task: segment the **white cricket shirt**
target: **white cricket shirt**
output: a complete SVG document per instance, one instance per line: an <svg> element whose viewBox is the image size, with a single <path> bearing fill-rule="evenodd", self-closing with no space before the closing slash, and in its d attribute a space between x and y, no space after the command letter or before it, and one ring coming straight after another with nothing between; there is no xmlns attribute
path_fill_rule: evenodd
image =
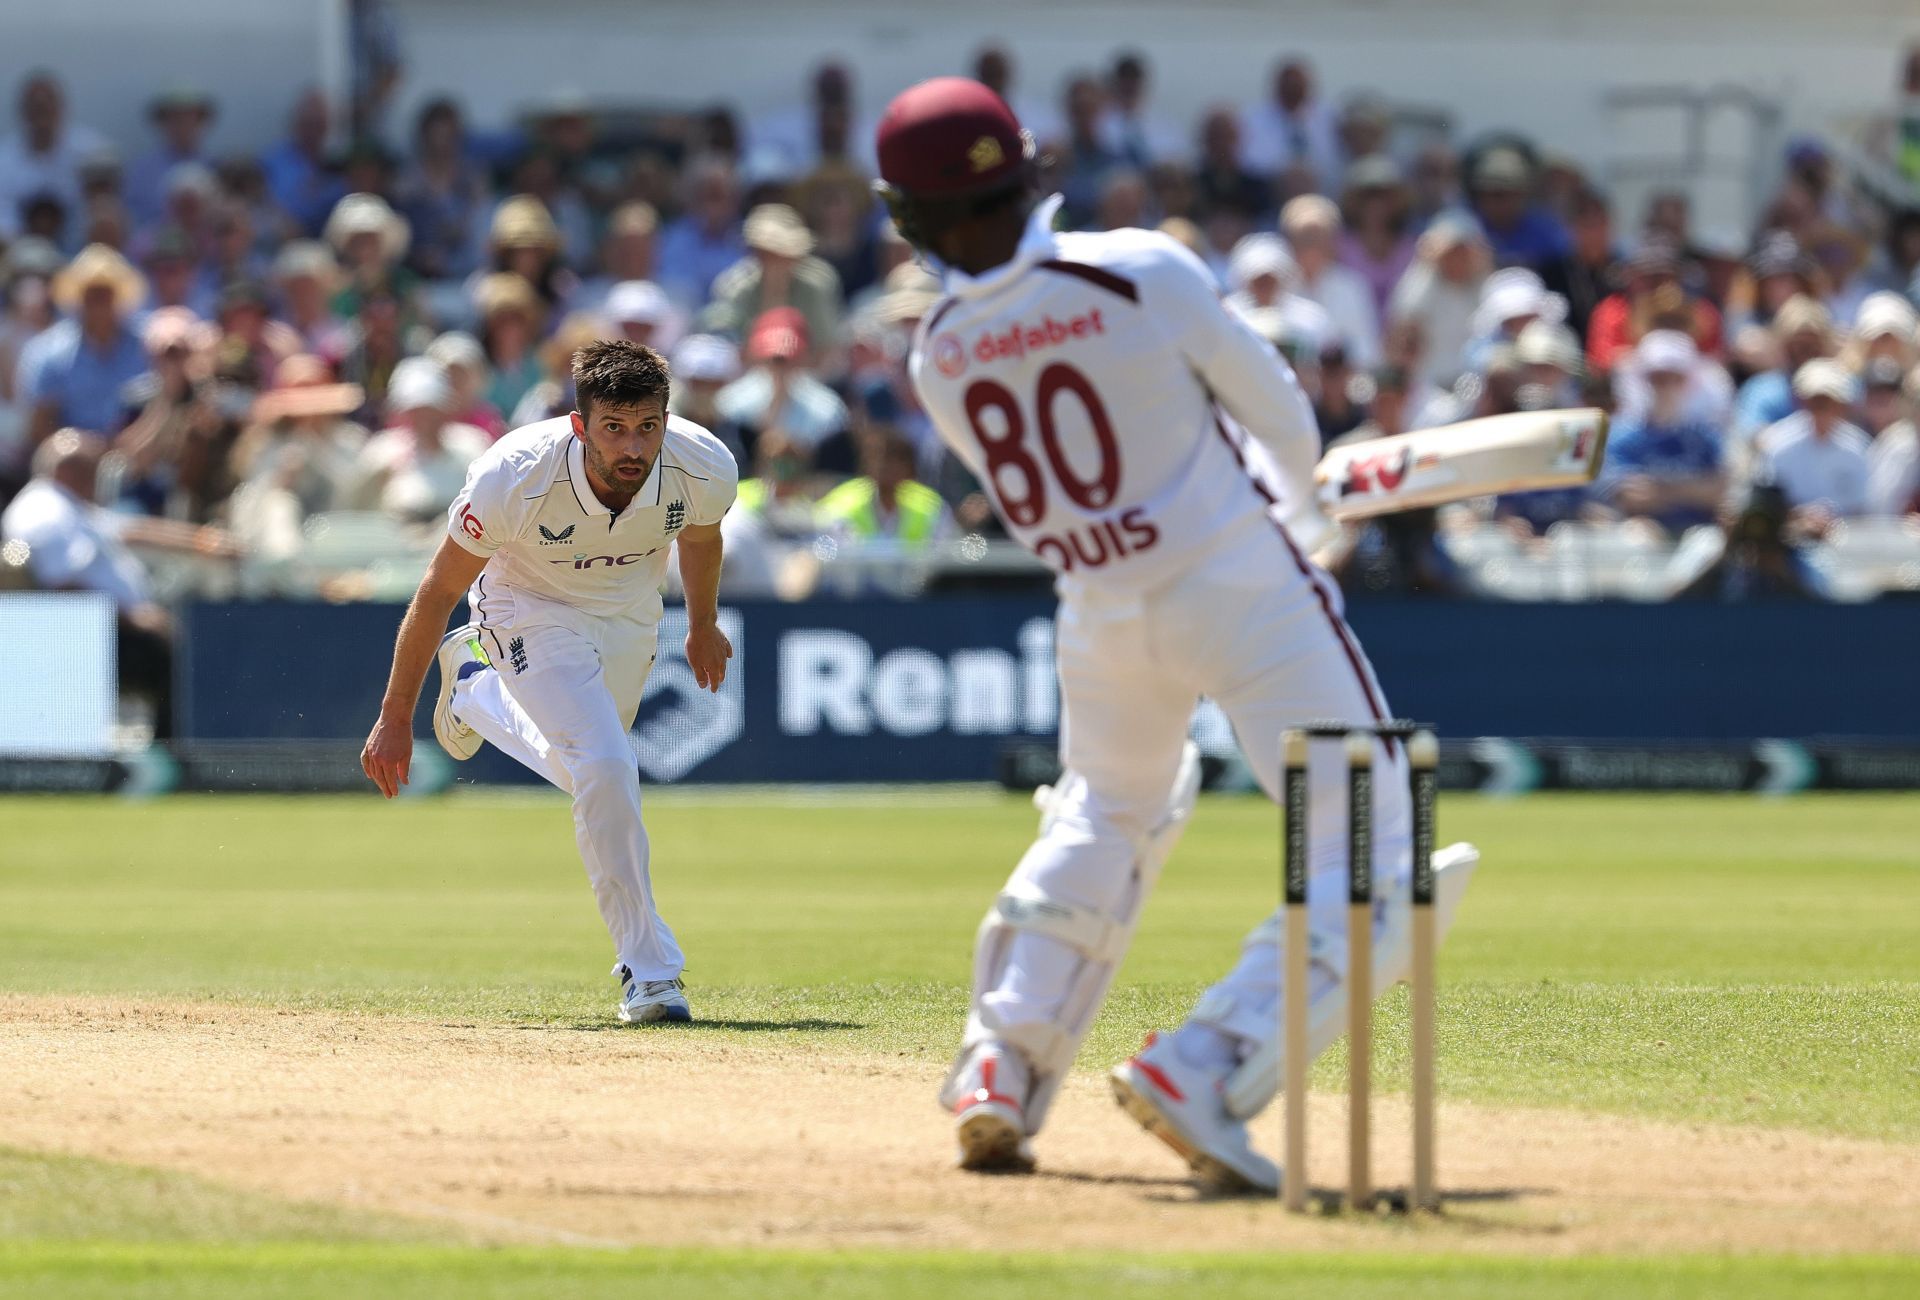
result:
<svg viewBox="0 0 1920 1300"><path fill-rule="evenodd" d="M686 525L718 523L736 497L738 472L732 453L703 427L670 414L660 453L639 493L618 516L596 498L588 482L582 445L566 415L525 426L500 439L471 465L464 487L449 510L449 535L469 552L491 558L469 593L476 615L484 621L488 595L498 591L522 592L594 615L657 622L662 610L661 592L672 540Z"/></svg>
<svg viewBox="0 0 1920 1300"><path fill-rule="evenodd" d="M1324 526L1312 504L1311 479L1320 444L1310 405L1282 357L1221 303L1203 263L1169 237L1153 232L1054 233L1056 198L1037 207L1014 259L978 277L947 271L947 297L926 315L916 335L910 366L913 383L943 439L983 484L1010 533L1058 572L1063 590L1083 583L1109 592L1142 592L1188 570L1243 530L1281 518L1313 532Z"/></svg>

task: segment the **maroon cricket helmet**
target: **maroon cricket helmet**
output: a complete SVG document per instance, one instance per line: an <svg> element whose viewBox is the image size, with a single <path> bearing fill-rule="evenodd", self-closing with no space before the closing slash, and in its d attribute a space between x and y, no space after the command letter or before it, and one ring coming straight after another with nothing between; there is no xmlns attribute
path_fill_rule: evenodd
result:
<svg viewBox="0 0 1920 1300"><path fill-rule="evenodd" d="M1033 153L1033 141L1004 101L988 87L972 79L948 76L924 81L899 94L888 106L877 129L876 147L882 183L892 190L923 202L956 199L1004 188L1021 177Z"/></svg>

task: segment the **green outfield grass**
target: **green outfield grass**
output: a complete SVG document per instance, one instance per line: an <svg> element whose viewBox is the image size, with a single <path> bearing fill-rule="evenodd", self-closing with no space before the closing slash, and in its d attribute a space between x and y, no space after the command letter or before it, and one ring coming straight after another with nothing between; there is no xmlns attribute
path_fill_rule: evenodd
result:
<svg viewBox="0 0 1920 1300"><path fill-rule="evenodd" d="M1506 803L1448 796L1440 840L1473 839L1485 859L1442 960L1442 1091L1454 1097L1768 1125L1912 1141L1920 1128L1920 802L1900 797L1727 798L1537 797ZM181 797L150 803L54 799L0 799L0 990L223 1000L465 1020L602 1024L612 1011L608 948L558 799L470 792L442 801ZM597 1296L630 1281L667 1294L1061 1294L1347 1295L1519 1296L1906 1295L1920 1289L1915 1261L1696 1258L1529 1260L1325 1256L1042 1260L961 1255L475 1250L445 1226L272 1202L177 1175L0 1150L0 1294L46 1296ZM648 804L660 897L688 952L698 1032L811 1051L949 1056L963 1017L969 948L977 918L1032 834L1035 816L1024 799L968 791L823 797L662 792ZM1098 1068L1130 1050L1145 1029L1175 1022L1276 897L1276 813L1258 799L1209 797L1166 875L1082 1068ZM1402 1077L1395 998L1377 1052L1383 1085Z"/></svg>

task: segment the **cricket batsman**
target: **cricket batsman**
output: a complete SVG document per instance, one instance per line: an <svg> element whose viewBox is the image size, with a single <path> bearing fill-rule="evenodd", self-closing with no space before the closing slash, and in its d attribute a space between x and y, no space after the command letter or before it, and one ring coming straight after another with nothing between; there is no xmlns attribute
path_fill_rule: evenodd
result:
<svg viewBox="0 0 1920 1300"><path fill-rule="evenodd" d="M1154 883L1196 801L1199 765L1185 734L1199 696L1223 708L1264 790L1278 797L1281 730L1310 718L1369 723L1389 717L1382 690L1343 615L1337 588L1306 558L1333 533L1310 491L1319 440L1309 403L1281 357L1223 307L1204 265L1171 238L1139 230L1056 233L1059 198L1037 198L1032 139L994 92L971 80L939 77L894 99L877 129L880 189L901 232L943 276L945 295L918 327L910 363L912 381L944 440L985 486L1009 532L1056 572L1064 776L1043 798L1042 828L979 929L971 1016L940 1100L955 1117L960 1167L987 1172L1032 1169L1031 1141L1105 996ZM1216 1190L1275 1190L1279 1171L1250 1146L1246 1124L1278 1091L1279 914L1253 929L1235 966L1200 998L1186 1022L1111 1072L1117 1100ZM1313 802L1311 1038L1317 1052L1337 1035L1345 977L1344 799ZM1408 961L1410 818L1403 753L1385 745L1376 754L1377 988ZM1316 755L1314 785L1337 791L1339 757ZM1442 872L1441 923L1467 874Z"/></svg>
<svg viewBox="0 0 1920 1300"><path fill-rule="evenodd" d="M407 782L412 745L412 715L430 663L439 665L439 693L433 716L436 739L455 760L467 760L487 741L570 794L578 848L615 950L622 1022L689 1021L681 948L655 905L636 763L628 738L655 655L668 553L677 541L689 628L683 651L699 686L717 692L733 650L716 619L722 552L720 521L737 494L737 466L725 446L700 426L668 413L669 371L659 353L626 341L598 341L576 351L572 364L577 410L515 430L475 460L449 513L448 530L403 619L381 712L362 751L363 769L389 799ZM472 621L442 638L442 631L464 592Z"/></svg>

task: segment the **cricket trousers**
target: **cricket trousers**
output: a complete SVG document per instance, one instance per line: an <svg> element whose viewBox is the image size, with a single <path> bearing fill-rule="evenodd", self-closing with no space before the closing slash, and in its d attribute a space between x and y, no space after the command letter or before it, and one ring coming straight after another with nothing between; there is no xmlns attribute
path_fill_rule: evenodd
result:
<svg viewBox="0 0 1920 1300"><path fill-rule="evenodd" d="M1386 701L1356 640L1344 623L1338 590L1324 573L1308 565L1279 528L1260 526L1214 553L1178 580L1143 596L1110 596L1084 588L1063 592L1056 638L1063 713L1061 751L1066 771L1041 835L1020 861L1008 888L1095 910L1130 928L1138 920L1134 862L1155 822L1164 815L1196 701L1209 696L1225 714L1258 781L1271 799L1280 795L1280 737L1287 726L1323 719L1368 723L1388 717ZM1317 742L1310 757L1309 902L1313 999L1342 997L1346 962L1346 768L1341 745ZM1246 936L1238 961L1197 1003L1187 1025L1209 1026L1228 1066L1277 1036L1284 931L1277 908ZM1012 941L998 972L980 972L970 1040L984 1025L1059 1024L1082 955L1050 935L1024 932ZM1398 744L1375 746L1376 941L1405 934L1410 860L1410 804L1404 753ZM1278 824L1267 852L1278 904Z"/></svg>
<svg viewBox="0 0 1920 1300"><path fill-rule="evenodd" d="M650 845L643 823L638 768L628 737L656 651L657 623L599 617L500 586L490 586L472 610L495 671L471 674L455 688L453 713L491 744L570 794L578 849L619 962L642 981L677 978L685 963L678 943L657 909L650 881Z"/></svg>

